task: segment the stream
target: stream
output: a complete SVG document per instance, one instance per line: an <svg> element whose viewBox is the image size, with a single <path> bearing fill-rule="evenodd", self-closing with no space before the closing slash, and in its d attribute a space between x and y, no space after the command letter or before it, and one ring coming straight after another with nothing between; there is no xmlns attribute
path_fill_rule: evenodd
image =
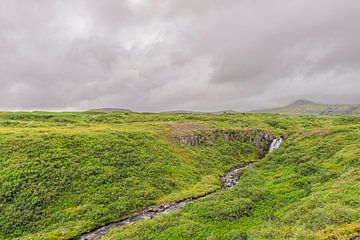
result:
<svg viewBox="0 0 360 240"><path fill-rule="evenodd" d="M127 216L123 220L116 222L110 223L102 227L95 229L76 237L72 238L74 240L96 240L100 239L106 235L112 229L124 226L129 225L140 220L146 219L150 219L158 215L164 214L181 209L185 204L192 202L202 199L209 196L213 194L218 191L214 191L201 196L184 200L177 202L164 203L150 207L144 209ZM230 188L237 184L239 179L238 174L242 169L250 167L253 163L248 163L239 165L226 172L221 178L222 190Z"/></svg>
<svg viewBox="0 0 360 240"><path fill-rule="evenodd" d="M162 203L158 205L152 206L141 210L125 217L121 220L116 222L110 223L102 227L97 228L89 231L76 237L72 238L72 240L98 240L103 238L110 230L124 226L129 225L140 220L146 219L150 219L158 215L164 214L178 210L188 203L197 201L201 199L205 198L213 194L218 191L214 191L197 197L191 198L176 202ZM229 189L230 188L237 184L239 180L238 173L243 169L250 167L253 163L246 163L234 167L225 173L221 178L221 190ZM280 139L274 139L268 151L271 152L276 149L279 148L283 140L282 136Z"/></svg>

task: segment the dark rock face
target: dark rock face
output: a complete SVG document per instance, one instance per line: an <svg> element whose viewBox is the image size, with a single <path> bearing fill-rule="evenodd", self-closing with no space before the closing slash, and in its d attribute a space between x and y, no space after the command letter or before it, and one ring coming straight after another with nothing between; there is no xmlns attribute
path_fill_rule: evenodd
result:
<svg viewBox="0 0 360 240"><path fill-rule="evenodd" d="M233 141L241 141L246 142L253 143L258 151L263 157L267 153L269 148L271 144L275 137L270 133L261 130L255 129L250 129L246 130L203 130L189 134L180 136L174 136L175 141L183 145L190 146L211 146L215 143L218 138L223 138L226 142Z"/></svg>
<svg viewBox="0 0 360 240"><path fill-rule="evenodd" d="M271 144L274 139L273 135L264 131L255 129L243 130L203 130L205 129L194 132L185 133L181 132L175 132L180 135L171 135L171 138L183 145L192 146L210 146L215 144L216 139L221 138L228 142L229 141L241 141L253 143L260 153L261 157L265 156ZM185 204L199 200L211 195L214 191L195 197L176 202L163 203L143 209L127 216L116 222L110 223L102 227L96 228L88 232L72 238L72 240L98 240L103 238L110 230L131 224L143 219L150 219L156 216L181 209ZM222 189L229 189L238 183L239 179L238 173L243 169L250 167L253 163L245 163L234 167L225 173L221 178L221 185ZM198 130L200 126L196 126Z"/></svg>

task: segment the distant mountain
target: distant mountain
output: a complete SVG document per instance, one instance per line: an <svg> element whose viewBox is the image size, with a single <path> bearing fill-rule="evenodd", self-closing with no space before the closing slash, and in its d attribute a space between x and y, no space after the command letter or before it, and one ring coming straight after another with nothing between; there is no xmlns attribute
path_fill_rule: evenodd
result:
<svg viewBox="0 0 360 240"><path fill-rule="evenodd" d="M101 108L97 109L91 109L86 112L132 112L132 111L128 109L116 108Z"/></svg>
<svg viewBox="0 0 360 240"><path fill-rule="evenodd" d="M172 110L168 111L163 111L160 113L169 113L184 114L200 114L201 112L186 110Z"/></svg>
<svg viewBox="0 0 360 240"><path fill-rule="evenodd" d="M303 99L298 99L300 100L297 100L291 104L289 105L319 105L319 104L312 101Z"/></svg>
<svg viewBox="0 0 360 240"><path fill-rule="evenodd" d="M338 104L321 104L306 100L301 99L294 102L293 103L283 107L268 109L264 109L252 111L258 113L271 113L292 114L299 114L322 115L360 115L360 105Z"/></svg>
<svg viewBox="0 0 360 240"><path fill-rule="evenodd" d="M237 113L237 111L231 110L220 110L222 111L213 112L214 114L218 114L233 113Z"/></svg>
<svg viewBox="0 0 360 240"><path fill-rule="evenodd" d="M201 112L197 111L183 110L174 110L170 111L164 111L160 113L169 113L186 114L203 114L208 113L217 114L230 113L234 113L237 111L229 110L224 110L213 112Z"/></svg>

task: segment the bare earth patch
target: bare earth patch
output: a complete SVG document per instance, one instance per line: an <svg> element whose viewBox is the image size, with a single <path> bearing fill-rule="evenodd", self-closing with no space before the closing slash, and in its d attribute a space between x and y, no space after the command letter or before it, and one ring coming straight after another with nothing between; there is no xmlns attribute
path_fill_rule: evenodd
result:
<svg viewBox="0 0 360 240"><path fill-rule="evenodd" d="M328 129L322 128L318 129L312 130L302 132L302 133L295 137L294 139L300 138L311 135L323 133L327 131L328 131Z"/></svg>
<svg viewBox="0 0 360 240"><path fill-rule="evenodd" d="M205 124L193 123L181 123L177 124L173 124L171 125L171 129L169 133L169 137L172 138L173 138L186 135L194 131L206 130L209 127Z"/></svg>

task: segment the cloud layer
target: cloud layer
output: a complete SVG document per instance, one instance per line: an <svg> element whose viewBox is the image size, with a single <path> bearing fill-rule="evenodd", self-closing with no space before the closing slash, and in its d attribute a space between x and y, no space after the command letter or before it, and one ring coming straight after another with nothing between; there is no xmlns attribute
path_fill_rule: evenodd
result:
<svg viewBox="0 0 360 240"><path fill-rule="evenodd" d="M192 1L170 0L161 1L149 0L130 0L126 1L106 0L3 0L0 5L0 110L32 110L37 109L60 110L81 110L98 107L123 107L141 111L158 111L174 109L183 109L209 111L222 109L245 110L283 105L299 98L305 98L326 103L360 103L360 14L360 2L356 0L339 1L335 0L295 0L291 1L281 0L268 1L264 0L196 0Z"/></svg>

